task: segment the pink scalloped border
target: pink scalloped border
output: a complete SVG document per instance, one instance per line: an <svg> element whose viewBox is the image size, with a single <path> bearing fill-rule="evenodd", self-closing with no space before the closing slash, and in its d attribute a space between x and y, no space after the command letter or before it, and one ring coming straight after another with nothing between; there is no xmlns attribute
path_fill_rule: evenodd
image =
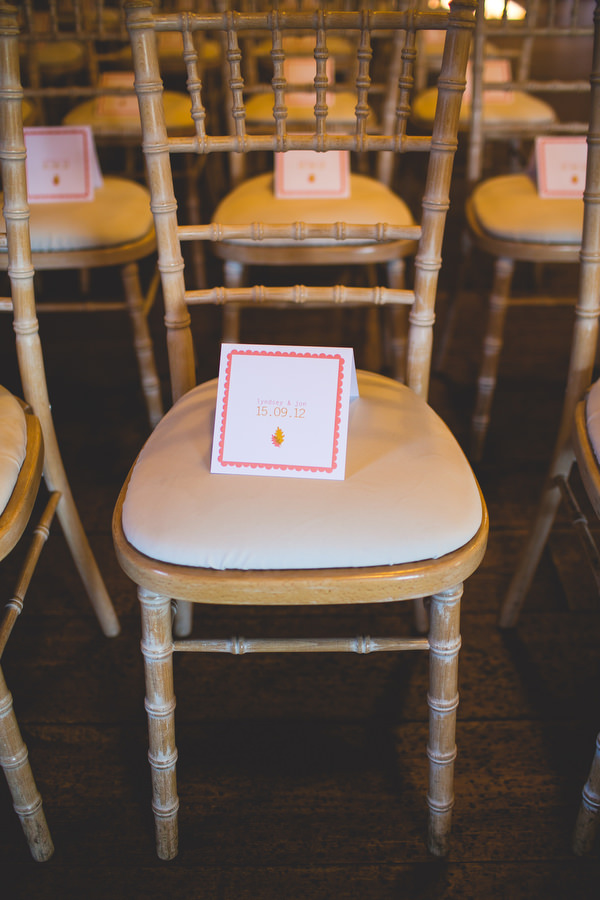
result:
<svg viewBox="0 0 600 900"><path fill-rule="evenodd" d="M318 472L332 473L337 468L339 451L339 433L341 422L341 398L344 375L344 358L339 354L299 352L289 351L266 351L233 349L227 355L227 359L224 386L224 396L219 435L219 443L218 460L221 465L229 467L287 471ZM232 356L263 356L324 359L333 359L338 361L338 380L336 394L336 402L334 432L331 466L321 467L286 465L237 461L225 461L224 456L224 441L230 384Z"/></svg>

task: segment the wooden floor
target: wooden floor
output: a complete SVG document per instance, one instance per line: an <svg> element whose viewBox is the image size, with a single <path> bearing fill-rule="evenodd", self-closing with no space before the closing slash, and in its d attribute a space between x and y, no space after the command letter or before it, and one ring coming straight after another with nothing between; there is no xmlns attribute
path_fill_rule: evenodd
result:
<svg viewBox="0 0 600 900"><path fill-rule="evenodd" d="M41 326L55 420L74 494L122 623L122 633L112 640L102 637L56 526L3 661L56 846L55 856L45 865L31 861L3 779L0 785L0 898L186 898L218 900L440 898L591 898L600 896L600 859L576 859L570 852L570 835L600 720L600 611L581 551L561 516L515 634L501 634L495 618L543 480L559 411L568 355L572 310L560 306L539 314L525 308L511 312L491 432L479 476L490 509L491 537L483 565L466 586L463 609L455 812L451 853L441 862L426 853L426 657L419 655L213 658L186 654L176 660L180 809L180 855L168 864L156 859L151 815L138 609L134 590L114 559L110 530L113 503L146 430L127 322L118 314L42 318ZM433 379L431 400L464 443L472 404L488 266L474 262L467 296L445 366ZM336 318L305 311L293 315L245 316L243 340L355 345L360 365L363 320L352 315L344 328ZM279 613L277 625L284 633L381 632L389 626L410 632L410 610L389 605L381 610L332 611L321 626L315 616ZM220 312L194 312L201 376L216 375ZM269 627L253 616L211 610L196 621L206 633L249 635ZM18 389L9 316L0 319L0 380ZM575 271L546 272L552 288L575 283ZM17 553L1 570L2 593L9 595ZM71 280L52 276L43 282L44 291L70 291ZM158 308L152 321L163 377L165 366ZM109 296L115 285L99 279L96 289Z"/></svg>

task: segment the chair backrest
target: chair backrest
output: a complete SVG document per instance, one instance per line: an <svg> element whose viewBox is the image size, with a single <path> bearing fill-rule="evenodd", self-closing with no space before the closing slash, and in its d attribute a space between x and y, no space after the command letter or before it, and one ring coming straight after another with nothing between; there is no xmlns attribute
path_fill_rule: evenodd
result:
<svg viewBox="0 0 600 900"><path fill-rule="evenodd" d="M473 43L471 116L467 168L467 178L472 184L483 175L485 149L488 142L526 140L540 134L585 134L588 126L591 58L594 31L590 4L574 0L546 3L536 0L482 0L479 6ZM515 116L509 111L514 107L506 101L521 94L530 95L545 102L553 114L551 118L524 115L515 102ZM494 104L499 115L484 115L484 108ZM506 114L502 113L502 105L506 103Z"/></svg>
<svg viewBox="0 0 600 900"><path fill-rule="evenodd" d="M131 62L122 54L129 44L121 3L102 0L68 0L58 3L52 1L42 4L24 0L19 12L20 38L23 49L24 94L39 106L41 119L47 124L58 124L57 117L49 108L51 101L63 100L63 111L75 103L98 95L100 73L106 69L131 69ZM132 89L119 85L102 87L102 93L121 96L133 93ZM69 77L71 63L78 67Z"/></svg>
<svg viewBox="0 0 600 900"><path fill-rule="evenodd" d="M477 0L455 0L450 11L422 12L417 7L400 11L375 11L365 8L359 11L292 11L154 14L150 0L134 0L125 5L132 48L145 154L159 249L173 400L178 398L195 384L194 363L188 304L237 302L407 304L411 307L407 381L414 390L426 397L428 388L436 289L453 162L457 143L458 119ZM424 152L428 159L420 224L407 227L385 222L374 226L334 222L286 226L252 223L243 228L218 224L178 226L170 156L179 153L249 153L260 150L278 153L294 150L413 153ZM343 287L306 288L302 286L233 288L215 287L204 290L186 290L181 241L239 239L258 241L267 238L388 241L418 240L413 290ZM431 137L408 133L416 36L423 29L447 30L446 46L438 84L439 100ZM300 134L287 131L283 36L296 33L313 34L316 65L314 115L309 132ZM166 132L156 35L166 31L181 31L195 131L194 137L169 137ZM368 123L372 32L402 33L402 60L394 125L385 133L370 133ZM271 36L273 48L273 127L251 135L246 128L241 40L248 31ZM357 34L358 62L355 86L357 101L353 126L344 132L328 131L327 81L328 34L331 29ZM206 107L193 39L196 30L225 37L234 133L209 134L206 125Z"/></svg>
<svg viewBox="0 0 600 900"><path fill-rule="evenodd" d="M0 0L0 168L3 191L3 213L7 234L0 234L0 252L7 253L11 297L0 297L0 311L12 311L18 364L24 398L40 421L44 444L44 477L47 489L60 498L57 513L72 555L102 627L107 635L119 633L119 623L83 528L70 488L57 440L48 392L35 302L34 275L29 228L29 209L27 193L26 152L23 131L23 92L20 79L19 32L16 8Z"/></svg>

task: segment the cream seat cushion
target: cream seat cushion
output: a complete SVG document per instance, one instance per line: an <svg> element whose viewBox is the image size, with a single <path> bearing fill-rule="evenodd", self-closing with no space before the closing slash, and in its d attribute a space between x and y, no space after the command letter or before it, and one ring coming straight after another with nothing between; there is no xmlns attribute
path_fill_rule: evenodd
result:
<svg viewBox="0 0 600 900"><path fill-rule="evenodd" d="M356 64L357 41L353 41L342 35L328 31L326 38L327 48L329 56L335 60L337 68ZM282 47L287 57L300 56L314 57L315 43L315 34L300 35L290 34L283 36ZM271 60L272 39L259 40L254 49L254 55L263 62Z"/></svg>
<svg viewBox="0 0 600 900"><path fill-rule="evenodd" d="M209 473L217 386L216 380L194 388L174 405L150 436L135 465L124 502L122 522L125 536L140 552L163 562L216 569L294 569L388 565L442 556L464 545L475 535L482 521L482 506L473 473L451 432L431 408L408 388L382 376L359 372L359 398L351 402L345 481Z"/></svg>
<svg viewBox="0 0 600 900"><path fill-rule="evenodd" d="M186 73L185 63L183 59L183 40L180 32L160 32L156 35L161 68L161 72L179 72ZM220 41L208 38L200 32L194 33L196 51L198 52L199 63L202 70L218 66L222 59L222 50ZM131 47L126 45L115 54L115 61L131 70L133 64Z"/></svg>
<svg viewBox="0 0 600 900"><path fill-rule="evenodd" d="M23 53L24 57L28 52L35 52L37 64L45 76L50 78L80 71L86 64L86 49L83 43L75 41L57 41L37 42L24 48Z"/></svg>
<svg viewBox="0 0 600 900"><path fill-rule="evenodd" d="M150 208L150 198L148 190L135 182L117 177L106 176L102 188L96 189L94 199L88 202L34 203L30 204L30 227L32 252L49 252L79 250L95 248L114 247L141 239L153 230L153 219ZM4 226L4 219L0 216L0 223Z"/></svg>
<svg viewBox="0 0 600 900"><path fill-rule="evenodd" d="M347 127L356 121L355 112L357 104L356 94L349 92L328 92L327 97L328 112L327 121L329 130L335 131L336 125ZM275 122L273 113L274 99L272 92L257 93L250 97L246 104L246 120L249 127L261 125L266 126L274 126ZM316 97L307 90L305 103L294 102L294 91L286 94L286 103L288 107L288 116L286 123L288 127L292 127L314 123L315 118L314 109ZM375 120L371 111L367 119L367 125L372 127Z"/></svg>
<svg viewBox="0 0 600 900"><path fill-rule="evenodd" d="M13 491L26 455L27 431L25 414L18 400L8 391L0 385L0 514L4 511Z"/></svg>
<svg viewBox="0 0 600 900"><path fill-rule="evenodd" d="M264 224L280 224L302 222L306 224L340 222L355 224L370 224L385 223L399 225L414 225L412 214L407 206L399 197L377 180L361 175L351 174L350 196L346 198L320 198L300 199L278 198L274 194L272 173L268 173L245 180L224 198L213 214L213 221L220 224L241 225L259 221ZM332 243L342 246L354 243L350 240L340 242L317 240L313 241L305 240L301 245ZM263 240L260 245L288 243L280 240ZM250 240L238 243L254 243Z"/></svg>
<svg viewBox="0 0 600 900"><path fill-rule="evenodd" d="M583 200L578 198L544 198L539 196L536 185L529 176L522 174L492 177L480 183L473 191L470 200L474 214L483 230L496 237L522 242L569 243L576 245L581 244L583 221Z"/></svg>
<svg viewBox="0 0 600 900"><path fill-rule="evenodd" d="M102 106L98 107L98 98L93 98L74 107L63 119L62 125L90 125L96 138L106 138L122 136L141 140L141 124L138 113L134 116L120 116L110 112L110 104L107 111L102 111ZM187 93L171 91L164 91L164 99L167 131L173 136L179 136L194 133L194 124L191 118L191 100Z"/></svg>
<svg viewBox="0 0 600 900"><path fill-rule="evenodd" d="M553 124L556 120L556 113L547 103L525 92L512 90L510 100L502 100L486 99L483 105L483 118L485 125L507 127L513 122L517 128L520 122L533 126L538 130ZM414 119L424 123L433 123L437 101L437 88L428 88L418 94L413 103L412 114ZM464 98L461 106L459 122L461 129L468 129L471 117L471 104Z"/></svg>
<svg viewBox="0 0 600 900"><path fill-rule="evenodd" d="M589 390L586 402L586 421L589 438L597 460L600 460L600 381L596 381Z"/></svg>

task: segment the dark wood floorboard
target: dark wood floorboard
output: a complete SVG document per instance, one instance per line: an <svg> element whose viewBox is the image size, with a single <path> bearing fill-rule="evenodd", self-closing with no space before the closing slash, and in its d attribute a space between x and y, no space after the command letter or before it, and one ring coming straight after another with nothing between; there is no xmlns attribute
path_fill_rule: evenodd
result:
<svg viewBox="0 0 600 900"><path fill-rule="evenodd" d="M558 308L542 312L511 310L488 444L478 474L490 509L491 537L485 561L467 585L463 608L456 801L451 852L444 862L429 857L425 847L426 658L418 656L218 658L185 655L176 660L181 850L176 860L163 864L154 855L138 611L134 589L115 562L109 529L116 494L147 431L127 323L121 315L43 317L41 323L50 391L59 438L77 503L122 622L122 634L105 640L86 601L58 527L54 529L3 662L56 845L54 858L42 866L31 861L3 780L0 786L0 896L4 898L210 898L216 900L446 898L594 898L600 896L599 854L583 861L571 855L570 835L600 722L600 615L595 590L579 548L561 513L515 634L499 633L494 620L531 517L551 452L567 366L572 309ZM464 444L472 405L489 269L487 261L475 261L446 364L433 378L430 398ZM274 625L266 614L206 611L197 620L207 634L253 633L278 628L288 633L398 629L411 633L410 610L386 607L316 614L276 613ZM245 314L243 340L330 344L354 342L361 363L364 321L354 313L347 320L306 310L291 315ZM219 310L193 311L201 377L216 375L220 321ZM18 390L11 324L7 316L0 318L0 380ZM158 307L151 318L166 393L165 358ZM19 558L18 550L0 570L2 592L8 595ZM44 292L75 290L70 278L49 276L41 283ZM576 270L548 274L552 285L574 287ZM108 296L116 288L110 280L97 278L96 289ZM440 326L446 311L441 293Z"/></svg>

